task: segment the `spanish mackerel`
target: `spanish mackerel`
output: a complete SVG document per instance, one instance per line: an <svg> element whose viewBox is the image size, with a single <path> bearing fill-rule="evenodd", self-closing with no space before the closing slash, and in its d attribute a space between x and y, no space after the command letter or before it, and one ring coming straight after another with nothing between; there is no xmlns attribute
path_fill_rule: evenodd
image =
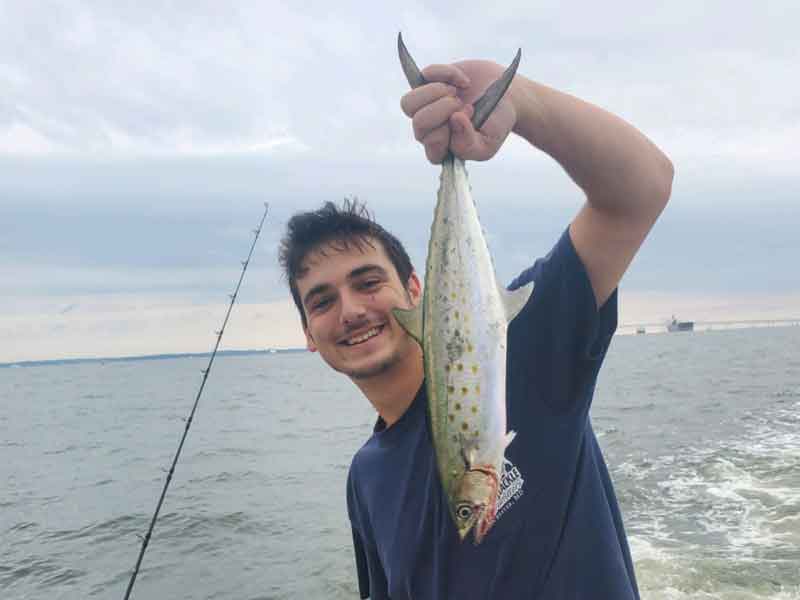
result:
<svg viewBox="0 0 800 600"><path fill-rule="evenodd" d="M460 539L464 540L472 529L475 545L482 541L494 524L505 451L515 434L506 430L506 337L508 324L526 304L533 288L532 283L510 293L497 282L490 254L482 231L463 160L449 153L443 162L440 184L428 248L422 302L414 311L394 310L399 322L421 345L424 357L425 381L433 441L440 478ZM477 129L482 126L509 86L520 60L519 51L514 61L474 104L473 125ZM427 83L398 36L398 48L402 66L410 85L414 87Z"/></svg>

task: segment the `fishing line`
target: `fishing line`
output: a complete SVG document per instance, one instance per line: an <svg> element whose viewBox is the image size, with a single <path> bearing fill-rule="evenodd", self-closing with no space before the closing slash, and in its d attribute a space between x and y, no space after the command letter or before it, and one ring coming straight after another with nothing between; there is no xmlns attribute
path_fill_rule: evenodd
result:
<svg viewBox="0 0 800 600"><path fill-rule="evenodd" d="M269 206L265 201L265 210L258 227L252 231L255 235L246 260L242 261L242 271L233 294L230 294L230 302L221 329L216 332L217 338L207 366L202 372L203 377L192 408L188 418L178 447L171 466L168 472L166 480L146 534L142 539L142 545L123 600L128 600L135 582L143 557L148 545L176 465L180 455L211 368L215 358L223 334L248 266L268 212Z"/></svg>

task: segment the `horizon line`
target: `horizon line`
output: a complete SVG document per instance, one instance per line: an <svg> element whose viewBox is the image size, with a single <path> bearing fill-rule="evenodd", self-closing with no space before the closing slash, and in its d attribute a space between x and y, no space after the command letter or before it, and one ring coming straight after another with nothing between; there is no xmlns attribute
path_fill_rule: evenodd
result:
<svg viewBox="0 0 800 600"><path fill-rule="evenodd" d="M57 364L72 363L143 361L152 360L161 360L179 358L199 358L208 357L212 354L211 350L203 352L183 352L140 355L101 357L83 357L48 359L39 359L5 362L0 362L0 368L41 366ZM305 347L289 347L287 348L279 348L232 350L217 350L217 356L228 355L247 355L293 353L309 352Z"/></svg>

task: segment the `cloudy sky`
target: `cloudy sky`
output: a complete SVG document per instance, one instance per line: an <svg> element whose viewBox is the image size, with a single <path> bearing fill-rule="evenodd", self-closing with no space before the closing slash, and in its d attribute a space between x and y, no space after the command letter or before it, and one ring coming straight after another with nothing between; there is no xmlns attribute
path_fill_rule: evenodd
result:
<svg viewBox="0 0 800 600"><path fill-rule="evenodd" d="M299 326L276 264L277 243L291 213L354 194L367 202L380 221L402 238L421 268L438 180L438 168L427 163L398 104L407 87L397 62L395 40L399 29L420 65L476 57L507 63L521 46L523 74L600 105L632 122L669 154L677 169L672 201L622 283L622 323L660 320L672 314L698 319L798 316L800 312L800 174L799 4L790 0L745 3L678 1L656 5L638 2L581 2L421 3L305 2L302 10L278 2L0 2L0 340L0 361L204 351L210 348L265 201L273 206L223 344L227 349L299 345ZM582 203L582 195L551 159L512 139L494 160L470 166L473 190L503 282L548 250Z"/></svg>

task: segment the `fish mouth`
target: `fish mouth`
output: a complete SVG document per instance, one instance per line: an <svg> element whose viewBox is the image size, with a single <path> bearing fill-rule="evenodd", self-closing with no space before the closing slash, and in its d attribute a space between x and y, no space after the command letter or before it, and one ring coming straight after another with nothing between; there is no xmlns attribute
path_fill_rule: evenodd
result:
<svg viewBox="0 0 800 600"><path fill-rule="evenodd" d="M364 343L379 335L383 330L386 324L379 324L349 336L339 341L339 345L350 347L356 346Z"/></svg>

